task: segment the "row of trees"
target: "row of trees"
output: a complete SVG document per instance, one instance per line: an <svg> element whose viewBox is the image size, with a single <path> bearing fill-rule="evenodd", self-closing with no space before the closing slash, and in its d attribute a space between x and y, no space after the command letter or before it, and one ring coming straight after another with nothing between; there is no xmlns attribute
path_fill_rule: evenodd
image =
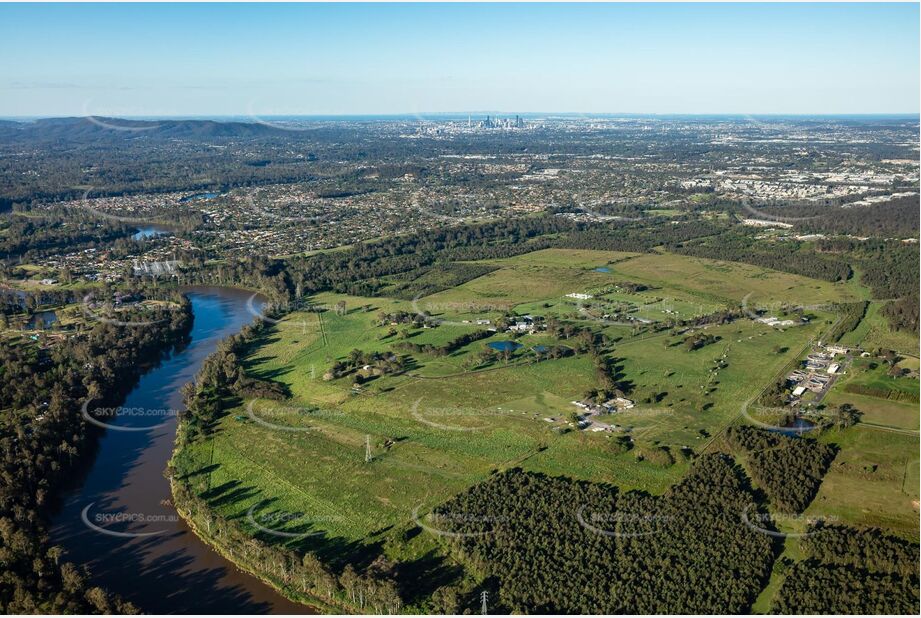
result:
<svg viewBox="0 0 921 618"><path fill-rule="evenodd" d="M407 358L392 353L376 352L367 352L357 349L353 349L344 360L335 362L332 366L324 375L324 379L328 380L335 379L354 373L366 367L375 375L398 374L406 368ZM362 378L356 377L359 382Z"/></svg>
<svg viewBox="0 0 921 618"><path fill-rule="evenodd" d="M386 294L391 297L400 298L409 300L433 294L443 290L450 289L499 269L496 265L457 262L435 264L431 267L427 267L407 272L399 277L399 282L394 286L386 290Z"/></svg>
<svg viewBox="0 0 921 618"><path fill-rule="evenodd" d="M718 342L722 338L711 334L701 332L686 336L682 343L688 351L695 351L711 344Z"/></svg>
<svg viewBox="0 0 921 618"><path fill-rule="evenodd" d="M839 321L833 329L828 333L827 338L828 342L837 342L846 334L850 332L856 328L864 317L869 305L869 301L861 301L853 303L838 303L832 308L839 316Z"/></svg>
<svg viewBox="0 0 921 618"><path fill-rule="evenodd" d="M446 356L471 343L491 337L495 331L483 330L479 330L461 335L439 346L431 344L416 344L409 341L401 342L396 345L397 348L417 353L424 353L436 356Z"/></svg>
<svg viewBox="0 0 921 618"><path fill-rule="evenodd" d="M179 416L182 421L179 432L180 443L211 434L217 422L223 414L226 399L234 397L264 398L278 400L286 398L289 394L287 388L278 382L257 378L246 374L240 363L240 359L252 343L266 328L264 322L258 320L243 327L240 332L220 342L217 350L206 358L195 380L184 385L182 389L186 410Z"/></svg>
<svg viewBox="0 0 921 618"><path fill-rule="evenodd" d="M300 553L293 549L259 539L259 532L246 528L239 520L226 518L217 513L202 495L208 488L194 485L201 476L194 471L185 469L183 446L209 436L229 402L240 397L256 396L281 399L289 394L274 382L246 376L238 360L267 331L264 322L256 321L220 343L217 350L208 357L193 382L184 387L186 410L180 417L179 448L168 467L176 508L211 541L216 544L237 563L266 577L295 597L321 601L333 607L368 613L399 613L403 604L396 581L396 566L381 555L360 571L348 563L338 571L311 552ZM353 349L348 361L352 368L373 360L372 355ZM254 388L263 394L252 395Z"/></svg>
<svg viewBox="0 0 921 618"><path fill-rule="evenodd" d="M291 549L262 541L237 521L220 516L182 479L174 478L173 493L176 506L209 540L217 545L237 563L270 579L293 596L312 602L321 601L331 607L368 613L399 613L403 605L395 577L395 565L380 556L360 573L351 565L347 565L338 573L326 564L313 552L299 554Z"/></svg>

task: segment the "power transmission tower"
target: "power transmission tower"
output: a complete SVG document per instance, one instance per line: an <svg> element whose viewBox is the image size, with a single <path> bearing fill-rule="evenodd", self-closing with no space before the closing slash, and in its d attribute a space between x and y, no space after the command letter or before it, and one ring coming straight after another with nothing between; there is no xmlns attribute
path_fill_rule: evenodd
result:
<svg viewBox="0 0 921 618"><path fill-rule="evenodd" d="M488 615L488 610L487 606L488 602L488 591L481 591L481 611L482 615Z"/></svg>
<svg viewBox="0 0 921 618"><path fill-rule="evenodd" d="M365 462L369 464L372 460L372 455L370 441L370 436L366 434L366 447Z"/></svg>

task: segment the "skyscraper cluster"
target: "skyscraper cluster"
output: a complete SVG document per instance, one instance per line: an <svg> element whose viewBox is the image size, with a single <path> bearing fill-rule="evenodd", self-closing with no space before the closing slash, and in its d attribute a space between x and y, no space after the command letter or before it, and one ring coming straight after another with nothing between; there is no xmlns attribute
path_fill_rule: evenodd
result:
<svg viewBox="0 0 921 618"><path fill-rule="evenodd" d="M487 115L485 121L480 125L484 128L497 128L501 129L520 128L524 128L524 120L518 115L516 115L513 121L511 118L502 119L492 117Z"/></svg>

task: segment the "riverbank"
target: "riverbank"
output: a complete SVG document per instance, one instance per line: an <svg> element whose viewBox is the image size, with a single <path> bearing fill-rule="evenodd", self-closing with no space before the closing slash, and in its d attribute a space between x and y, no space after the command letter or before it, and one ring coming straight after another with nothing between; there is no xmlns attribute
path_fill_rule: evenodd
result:
<svg viewBox="0 0 921 618"><path fill-rule="evenodd" d="M351 611L358 613L399 613L403 605L392 567L372 569L363 568L360 574L352 563L332 565L315 552L292 548L290 541L301 536L295 533L278 533L286 542L265 542L261 533L274 533L261 527L256 534L235 516L223 514L211 507L226 498L226 492L247 491L240 480L212 485L212 474L220 465L207 462L210 443L231 401L254 396L284 400L288 394L275 382L254 377L239 371L228 371L267 330L264 323L256 322L223 341L203 363L201 369L189 388L184 388L184 413L177 429L173 452L168 468L172 500L192 530L238 568L254 575L288 599L338 612Z"/></svg>
<svg viewBox="0 0 921 618"><path fill-rule="evenodd" d="M122 596L147 613L249 614L299 614L309 610L242 571L202 542L170 505L171 488L163 472L173 452L178 413L182 408L181 386L193 380L207 357L216 350L221 341L253 322L255 316L247 307L253 292L212 286L182 288L192 306L194 318L189 343L143 375L121 404L122 412L106 420L110 426L101 435L92 463L62 496L60 508L52 520L51 543L64 547L70 560L89 566L92 583Z"/></svg>
<svg viewBox="0 0 921 618"><path fill-rule="evenodd" d="M99 434L91 424L104 424L88 405L120 400L137 383L145 371L183 344L193 323L190 305L182 299L178 311L158 310L140 316L126 312L127 322L102 321L80 335L58 341L52 355L28 340L11 345L4 341L0 347L0 361L5 371L0 397L3 430L0 442L7 458L6 482L0 490L0 517L5 523L0 544L4 547L3 582L0 586L0 610L7 614L30 613L134 613L137 608L117 594L110 594L84 575L80 566L86 563L70 554L61 555L54 538L48 539L58 502L97 446ZM130 328L131 317L145 322L145 328ZM18 434L5 430L15 427Z"/></svg>
<svg viewBox="0 0 921 618"><path fill-rule="evenodd" d="M207 531L209 525L201 509L179 488L183 487L191 492L191 488L182 484L171 476L170 483L173 505L178 514L199 539L220 555L234 564L237 568L262 582L290 600L304 605L318 614L333 614L354 613L352 609L339 605L334 605L329 602L303 592L298 592L277 579L270 576L255 565L246 561L240 552L234 552L233 547ZM207 515L215 517L209 509Z"/></svg>

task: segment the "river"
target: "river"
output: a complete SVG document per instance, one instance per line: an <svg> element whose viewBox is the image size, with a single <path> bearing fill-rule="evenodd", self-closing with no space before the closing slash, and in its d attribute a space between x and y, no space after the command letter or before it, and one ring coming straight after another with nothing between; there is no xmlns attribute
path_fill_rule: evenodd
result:
<svg viewBox="0 0 921 618"><path fill-rule="evenodd" d="M128 396L119 415L107 423L118 429L106 429L100 437L94 460L74 479L73 486L63 494L60 507L52 520L52 542L65 548L69 560L89 566L92 582L134 603L145 613L215 614L312 613L310 608L289 601L261 582L242 572L199 540L170 506L170 487L163 473L173 450L176 425L175 411L181 407L180 386L192 380L207 356L215 350L218 342L255 318L245 309L250 292L220 287L198 287L187 290L195 314L190 343L147 372Z"/></svg>

